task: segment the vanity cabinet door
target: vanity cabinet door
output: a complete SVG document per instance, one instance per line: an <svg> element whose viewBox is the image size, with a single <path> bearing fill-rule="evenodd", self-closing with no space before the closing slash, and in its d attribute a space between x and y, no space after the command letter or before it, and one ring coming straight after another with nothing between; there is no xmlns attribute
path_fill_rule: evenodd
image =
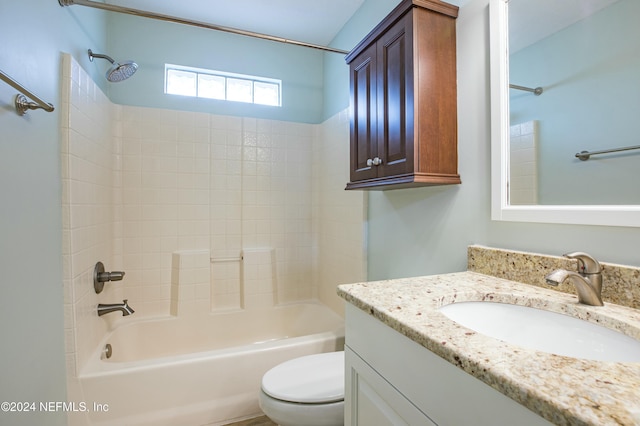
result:
<svg viewBox="0 0 640 426"><path fill-rule="evenodd" d="M438 426L425 415L357 355L346 346L345 351L345 365L347 378L345 396L345 426Z"/></svg>

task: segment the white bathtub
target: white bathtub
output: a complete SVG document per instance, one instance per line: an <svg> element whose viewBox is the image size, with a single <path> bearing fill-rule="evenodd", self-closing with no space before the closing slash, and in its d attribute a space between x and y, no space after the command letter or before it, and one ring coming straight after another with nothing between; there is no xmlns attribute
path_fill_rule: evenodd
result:
<svg viewBox="0 0 640 426"><path fill-rule="evenodd" d="M90 409L89 418L91 425L191 425L220 424L261 414L257 403L261 377L270 368L289 359L309 354L342 350L344 342L343 319L321 304L305 303L280 306L262 310L240 311L210 315L194 320L179 318L167 318L137 321L121 321L119 326L111 332L79 377L84 399ZM109 360L99 358L101 350L107 342L112 346L113 354ZM92 411L93 403L108 405L108 409Z"/></svg>

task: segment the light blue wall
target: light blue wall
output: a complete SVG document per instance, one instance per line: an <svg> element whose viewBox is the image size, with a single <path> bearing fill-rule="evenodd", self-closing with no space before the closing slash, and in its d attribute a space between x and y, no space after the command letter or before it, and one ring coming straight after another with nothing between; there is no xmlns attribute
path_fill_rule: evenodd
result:
<svg viewBox="0 0 640 426"><path fill-rule="evenodd" d="M386 191L372 191L369 198L368 223L368 273L371 280L459 271L466 269L466 246L473 243L559 255L572 250L587 251L604 261L640 266L637 254L637 242L640 237L640 229L593 226L581 226L495 222L490 220L490 148L489 15L488 0L473 0L461 9L457 24L458 54L458 86L459 170L463 184L456 186ZM345 92L341 89L335 93L326 92L325 105L341 105L345 98ZM337 87L348 87L348 73L337 70L325 70L325 75L342 76L343 82L331 82ZM342 34L349 34L351 22L343 29ZM378 22L370 22L371 29ZM359 27L354 29L354 33L359 33Z"/></svg>
<svg viewBox="0 0 640 426"><path fill-rule="evenodd" d="M574 157L575 153L585 150L593 151L640 144L637 122L640 111L640 29L636 21L640 15L640 3L636 0L623 0L512 55L510 59L510 79L516 84L533 87L542 86L546 91L540 96L514 90L510 91L511 122L515 124L538 119L540 132L538 150L539 172L539 203L544 204L640 204L640 191L638 187L640 152L600 156L584 162Z"/></svg>
<svg viewBox="0 0 640 426"><path fill-rule="evenodd" d="M38 109L21 118L14 112L13 101L16 91L0 81L0 219L0 298L2 305L0 312L0 401L44 402L66 400L66 379L64 345L64 321L62 271L61 167L59 149L61 52L69 52L77 57L90 45L101 47L106 45L105 20L100 13L84 10L64 9L54 0L38 0L22 1L0 0L0 68L46 101L54 104L57 110L50 114ZM8 413L0 412L0 424L15 425L66 425L66 413L60 412Z"/></svg>
<svg viewBox="0 0 640 426"><path fill-rule="evenodd" d="M400 0L366 0L358 10L331 42L330 46L348 51L352 49L396 6L400 3ZM323 86L324 100L324 121L338 112L343 110L349 106L349 68L345 61L344 55L326 53L324 63L324 82Z"/></svg>
<svg viewBox="0 0 640 426"><path fill-rule="evenodd" d="M120 14L113 14L110 18L108 54L116 60L134 59L141 67L132 78L123 82L109 85L109 95L112 101L119 104L203 112L218 114L261 118L308 123L318 123L322 121L323 52L317 50L183 25ZM281 79L283 100L281 108L242 103L184 97L164 94L164 67L166 63ZM94 64L101 70L106 70L108 63Z"/></svg>

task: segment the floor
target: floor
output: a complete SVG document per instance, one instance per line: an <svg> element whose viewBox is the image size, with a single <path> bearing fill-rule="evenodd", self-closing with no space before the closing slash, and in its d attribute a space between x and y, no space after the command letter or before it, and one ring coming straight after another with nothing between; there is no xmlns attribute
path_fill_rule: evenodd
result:
<svg viewBox="0 0 640 426"><path fill-rule="evenodd" d="M276 424L272 422L269 418L265 416L260 416L262 417L259 417L230 424L226 425L229 426L277 426Z"/></svg>

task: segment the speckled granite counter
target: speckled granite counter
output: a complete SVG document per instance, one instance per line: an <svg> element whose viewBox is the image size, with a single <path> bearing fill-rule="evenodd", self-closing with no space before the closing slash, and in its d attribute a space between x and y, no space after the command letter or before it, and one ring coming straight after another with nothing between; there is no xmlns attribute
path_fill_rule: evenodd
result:
<svg viewBox="0 0 640 426"><path fill-rule="evenodd" d="M640 339L640 311L608 303L603 307L578 306L576 296L473 272L460 273L342 285L338 289L338 294L347 301L436 354L555 424L562 425L640 425L640 363L612 363L570 358L519 347L479 334L457 324L438 311L438 307L455 302L485 300L529 306L567 314L604 325Z"/></svg>
<svg viewBox="0 0 640 426"><path fill-rule="evenodd" d="M488 247L477 245L470 245L467 252L468 270L471 271L545 288L549 288L544 277L555 269L562 268L577 271L578 262L564 257ZM604 301L633 308L640 309L640 268L632 266L613 264L598 259L602 268L603 283L602 296ZM558 291L574 295L576 291L571 283L566 282L553 289Z"/></svg>

